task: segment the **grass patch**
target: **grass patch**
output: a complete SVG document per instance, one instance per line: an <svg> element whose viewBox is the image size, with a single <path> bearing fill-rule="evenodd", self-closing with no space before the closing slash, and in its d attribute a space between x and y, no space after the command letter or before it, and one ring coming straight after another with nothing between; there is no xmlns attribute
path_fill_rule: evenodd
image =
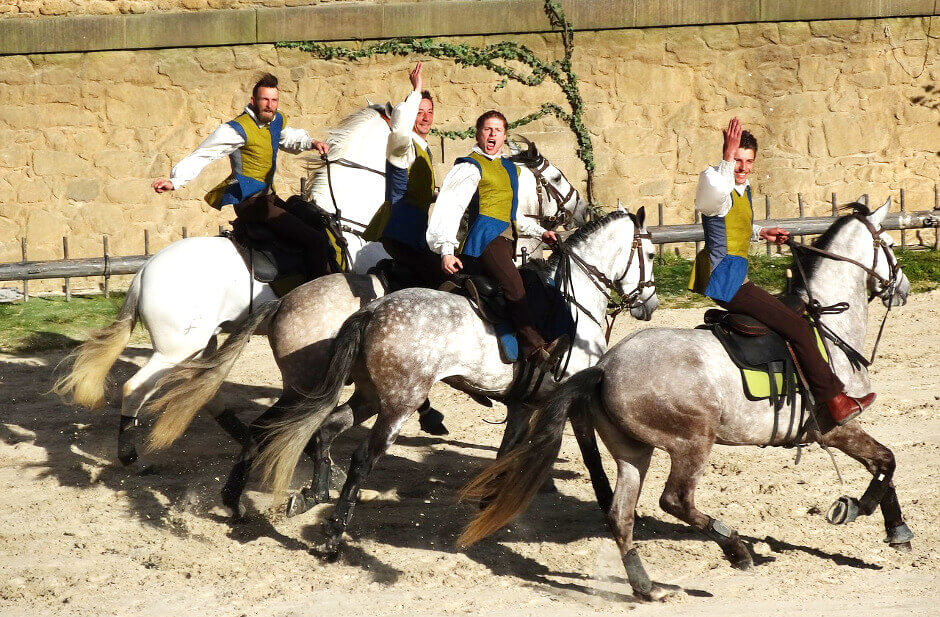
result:
<svg viewBox="0 0 940 617"><path fill-rule="evenodd" d="M24 303L0 304L0 351L10 353L68 348L76 345L86 338L88 331L106 326L112 322L117 315L124 300L124 294L116 293L107 299L102 296L73 296L71 302L66 302L63 296L33 297ZM150 339L139 323L131 337L131 342L136 343L146 342Z"/></svg>
<svg viewBox="0 0 940 617"><path fill-rule="evenodd" d="M662 263L657 259L654 264L654 270L657 293L664 308L704 307L713 305L712 300L686 290L692 267L692 261L672 254L664 253ZM924 250L914 251L895 250L895 254L902 268L911 283L911 291L917 293L940 288L940 252ZM791 265L792 261L789 255L769 256L763 253L749 255L749 279L757 285L773 293L778 293L784 290L786 278L786 269Z"/></svg>

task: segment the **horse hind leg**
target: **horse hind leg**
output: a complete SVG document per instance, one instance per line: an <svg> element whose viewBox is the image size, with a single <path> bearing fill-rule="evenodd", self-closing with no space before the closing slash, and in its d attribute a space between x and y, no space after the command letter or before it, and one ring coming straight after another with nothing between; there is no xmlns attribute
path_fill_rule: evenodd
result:
<svg viewBox="0 0 940 617"><path fill-rule="evenodd" d="M860 499L842 496L833 503L827 514L827 521L833 524L848 524L860 515L872 515L876 509L881 508L887 535L884 541L894 548L904 551L910 550L910 544L913 534L904 521L894 485L892 480L896 465L893 452L870 436L856 421L827 432L820 440L824 445L834 447L863 464L874 477Z"/></svg>
<svg viewBox="0 0 940 617"><path fill-rule="evenodd" d="M156 384L161 376L173 367L177 363L156 351L142 368L138 370L124 385L122 391L122 402L118 433L118 458L123 465L128 466L138 463L140 459L136 446L137 438L141 430L141 426L138 415L141 408L154 392ZM142 462L139 466L142 470L147 467Z"/></svg>
<svg viewBox="0 0 940 617"><path fill-rule="evenodd" d="M747 569L753 566L753 558L747 547L736 531L717 519L705 514L696 508L694 501L694 492L711 449L711 443L690 443L687 448L669 450L671 461L670 473L660 500L660 507L666 512L687 523L717 543L734 568Z"/></svg>
<svg viewBox="0 0 940 617"><path fill-rule="evenodd" d="M608 509L605 513L608 526L618 546L630 585L636 595L648 600L660 600L670 593L662 586L653 583L646 572L638 552L633 543L633 533L635 522L635 510L652 452L652 447L637 443L635 447L631 447L628 452L617 452L616 459L618 472L616 486Z"/></svg>

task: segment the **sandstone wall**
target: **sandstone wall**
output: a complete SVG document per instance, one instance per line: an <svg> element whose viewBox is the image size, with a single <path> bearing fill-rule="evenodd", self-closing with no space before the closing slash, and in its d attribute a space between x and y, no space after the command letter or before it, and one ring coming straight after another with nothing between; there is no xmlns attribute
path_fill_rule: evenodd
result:
<svg viewBox="0 0 940 617"><path fill-rule="evenodd" d="M828 214L831 191L846 200L866 191L879 201L905 187L910 210L932 208L934 184L940 175L940 137L938 31L927 36L927 19L907 18L634 29L576 33L574 63L587 109L585 119L594 139L597 199L634 208L665 203L667 223L689 222L697 173L720 158L721 127L737 114L762 144L752 182L757 196L770 195L775 215L796 215L796 192L803 192L809 214ZM144 228L151 229L153 250L179 237L184 225L191 235L214 233L232 212L217 213L200 200L204 192L228 174L226 161L214 162L199 179L178 192L157 196L148 187L216 126L241 111L251 83L263 71L274 71L282 80L282 108L294 124L322 137L325 128L366 101L400 100L408 91L407 70L416 58L380 57L356 63L317 60L303 52L253 44L248 46L0 57L0 263L20 260L19 237L28 236L31 259L59 258L62 235L70 236L72 256L100 255L101 234L110 234L112 254L141 253ZM496 77L488 70L460 68L449 61L426 60L426 81L437 97L436 123L441 129L466 128L483 109L500 108L512 119L534 111L544 101L565 101L556 85L529 88L514 83L495 91ZM523 130L573 179L583 184L584 174L570 131L549 117ZM557 35L515 36L545 58L561 54ZM298 158L281 154L278 184L297 188L303 167ZM449 141L438 160L440 175L470 145ZM462 41L482 45L509 37L470 37Z"/></svg>
<svg viewBox="0 0 940 617"><path fill-rule="evenodd" d="M4 0L0 7L0 18L33 17L77 15L100 15L139 14L151 12L181 12L220 9L268 8L306 6L327 3L339 3L360 2L364 0ZM367 0L372 4L380 4L408 2L417 2L421 0Z"/></svg>

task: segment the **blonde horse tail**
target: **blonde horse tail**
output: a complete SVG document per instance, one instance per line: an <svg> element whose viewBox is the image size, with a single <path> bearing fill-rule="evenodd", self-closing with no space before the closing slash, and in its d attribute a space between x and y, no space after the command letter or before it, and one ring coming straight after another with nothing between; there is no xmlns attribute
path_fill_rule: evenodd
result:
<svg viewBox="0 0 940 617"><path fill-rule="evenodd" d="M535 413L526 435L521 443L489 466L461 490L460 498L490 499L489 503L464 529L457 542L458 546L467 547L503 527L527 508L535 494L545 481L559 452L564 428L568 415L582 409L594 408L597 402L598 387L603 379L603 370L593 366L573 376L553 393L550 401Z"/></svg>
<svg viewBox="0 0 940 617"><path fill-rule="evenodd" d="M62 361L71 367L68 373L57 380L52 388L52 392L65 399L91 410L97 409L105 405L105 389L108 372L126 346L138 317L137 312L140 289L141 272L138 272L126 294L125 300L117 317L112 324L102 329L91 332L88 339L80 345Z"/></svg>
<svg viewBox="0 0 940 617"><path fill-rule="evenodd" d="M270 486L276 496L284 493L292 479L293 473L304 448L338 404L341 394L361 349L364 333L372 317L370 309L362 309L346 320L333 342L330 351L330 363L322 383L293 407L287 408L282 419L273 421L265 427L268 433L263 442L261 452L253 466L261 470L264 483Z"/></svg>
<svg viewBox="0 0 940 617"><path fill-rule="evenodd" d="M189 360L179 364L165 374L155 385L156 390L167 389L165 393L149 402L142 410L146 414L160 414L148 438L145 452L150 452L168 447L184 433L198 412L203 407L215 396L237 359L241 355L255 330L279 309L281 301L277 300L261 306L242 325L237 328L215 352L204 357Z"/></svg>

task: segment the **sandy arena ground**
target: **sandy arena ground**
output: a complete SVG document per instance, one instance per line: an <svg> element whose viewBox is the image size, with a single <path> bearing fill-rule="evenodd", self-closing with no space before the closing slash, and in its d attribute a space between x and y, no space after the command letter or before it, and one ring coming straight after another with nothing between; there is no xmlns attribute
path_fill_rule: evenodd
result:
<svg viewBox="0 0 940 617"><path fill-rule="evenodd" d="M237 449L211 420L201 416L173 449L155 456L157 475L132 476L115 461L117 409L93 413L67 407L47 393L59 353L27 357L0 356L0 615L62 615L339 616L471 614L476 615L602 615L635 611L634 615L840 615L938 615L940 478L940 292L912 296L908 305L892 312L872 376L879 399L861 423L897 454L896 486L906 518L916 535L911 553L899 553L886 546L880 513L839 529L824 522L826 508L840 495L861 496L869 475L846 456L836 455L847 485L840 488L828 456L816 446L808 449L797 467L794 450L717 447L697 495L699 507L737 528L752 544L759 565L747 573L731 569L718 548L657 507L668 458L657 451L639 504L638 547L652 578L681 589L663 603L641 603L632 596L614 544L605 528L569 429L554 474L560 493L538 495L533 507L509 528L467 551L455 551L454 541L476 506L455 503L455 491L494 457L502 427L485 423L503 418L503 408L486 409L440 383L432 390L432 403L446 413L450 436L435 439L420 432L416 419L409 420L399 440L365 484L378 497L358 505L347 550L338 563L322 563L307 550L322 541L320 526L331 506L323 505L300 517L286 520L256 484L249 494L251 518L245 523L229 526L218 494ZM222 395L248 421L273 400L281 384L265 339L256 338L236 366ZM699 322L703 309L660 310L649 325L621 318L614 339L647 325L689 327ZM128 378L148 350L131 347L113 372L118 384ZM365 432L361 428L341 439L335 455L342 467ZM884 308L876 302L870 328L869 351ZM296 482L309 478L309 466L301 466Z"/></svg>

